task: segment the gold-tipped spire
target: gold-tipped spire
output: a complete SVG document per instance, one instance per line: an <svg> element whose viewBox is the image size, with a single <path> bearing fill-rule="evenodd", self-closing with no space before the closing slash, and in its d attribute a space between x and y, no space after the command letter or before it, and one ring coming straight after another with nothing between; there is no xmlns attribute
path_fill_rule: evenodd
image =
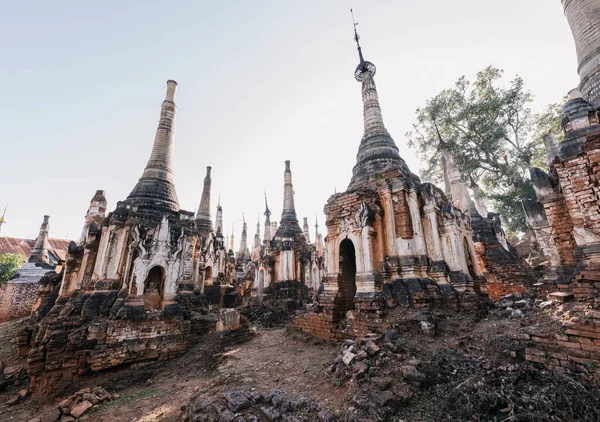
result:
<svg viewBox="0 0 600 422"><path fill-rule="evenodd" d="M6 223L5 216L8 205L8 203L7 203L4 209L2 216L0 216L0 224Z"/></svg>
<svg viewBox="0 0 600 422"><path fill-rule="evenodd" d="M0 231L1 229L3 224L6 223L5 216L8 205L8 203L7 203L4 209L2 216L0 216Z"/></svg>

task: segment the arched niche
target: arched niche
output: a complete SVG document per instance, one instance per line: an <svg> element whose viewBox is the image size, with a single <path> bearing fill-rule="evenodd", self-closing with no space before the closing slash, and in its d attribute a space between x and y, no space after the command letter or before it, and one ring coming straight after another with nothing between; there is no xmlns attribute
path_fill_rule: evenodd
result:
<svg viewBox="0 0 600 422"><path fill-rule="evenodd" d="M212 286L213 284L213 270L212 266L209 266L205 268L204 276L204 280L205 286Z"/></svg>
<svg viewBox="0 0 600 422"><path fill-rule="evenodd" d="M144 283L144 310L158 310L162 309L162 302L164 294L164 285L166 273L165 269L160 266L156 266L151 268Z"/></svg>
<svg viewBox="0 0 600 422"><path fill-rule="evenodd" d="M354 308L354 297L357 291L356 282L357 264L355 244L349 239L343 239L339 246L339 265L338 288L338 293L336 299L337 310L343 313Z"/></svg>

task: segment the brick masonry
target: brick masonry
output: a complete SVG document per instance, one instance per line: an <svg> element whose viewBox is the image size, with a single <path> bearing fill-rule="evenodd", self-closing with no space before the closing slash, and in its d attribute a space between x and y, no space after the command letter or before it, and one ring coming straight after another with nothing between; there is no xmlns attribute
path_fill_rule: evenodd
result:
<svg viewBox="0 0 600 422"><path fill-rule="evenodd" d="M393 309L403 309L396 304L386 303L380 296L371 298L364 298L355 300L355 308L341 317L334 312L334 306L326 303L316 312L312 310L304 310L298 311L292 320L291 327L320 339L328 341L340 341L350 338L360 338L375 333L382 333L388 326L386 322L386 315ZM476 312L481 308L481 304L475 295L471 293L460 293L446 298L438 297L437 301L424 303L419 306L411 306L417 309L425 307L439 307L464 312Z"/></svg>
<svg viewBox="0 0 600 422"><path fill-rule="evenodd" d="M600 311L591 311L584 317L578 318L577 322L556 323L549 331L547 327L543 330L536 326L530 327L524 327L521 331L508 334L509 338L519 341L524 348L524 359L529 362L542 364L549 369L558 372L572 371L580 374L589 381L600 382Z"/></svg>
<svg viewBox="0 0 600 422"><path fill-rule="evenodd" d="M31 311L37 295L37 283L13 283L7 282L0 289L0 321L23 317L29 315Z"/></svg>

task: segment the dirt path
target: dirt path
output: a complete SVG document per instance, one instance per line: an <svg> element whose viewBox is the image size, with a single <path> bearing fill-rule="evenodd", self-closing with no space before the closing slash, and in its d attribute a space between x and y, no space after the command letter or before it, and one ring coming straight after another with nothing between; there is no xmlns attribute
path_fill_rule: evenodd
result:
<svg viewBox="0 0 600 422"><path fill-rule="evenodd" d="M102 386L112 393L119 393L119 399L104 404L97 410L79 419L83 421L137 421L142 422L175 420L181 405L200 393L213 398L214 403L223 403L223 393L238 389L254 389L261 391L277 388L288 394L303 394L333 410L341 407L347 392L344 387L334 388L325 372L328 364L335 356L339 348L326 345L320 345L286 333L284 329L259 330L258 335L248 342L226 350L219 365L215 369L211 369L208 344L200 344L181 357L165 363L121 370L89 377L85 381L86 386ZM13 407L8 407L3 403L17 391L11 387L10 391L0 395L0 420L27 421L36 416L42 416L42 422L50 421L55 411L55 404L40 406L31 397Z"/></svg>

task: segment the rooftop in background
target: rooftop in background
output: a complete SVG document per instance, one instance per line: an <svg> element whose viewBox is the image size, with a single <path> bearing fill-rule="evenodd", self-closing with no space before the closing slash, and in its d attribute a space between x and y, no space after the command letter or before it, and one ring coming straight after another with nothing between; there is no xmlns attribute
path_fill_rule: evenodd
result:
<svg viewBox="0 0 600 422"><path fill-rule="evenodd" d="M23 255L27 261L35 245L35 239L28 239L9 237L0 237L0 255L8 253L17 253ZM51 264L56 264L60 261L64 261L70 240L64 239L56 239L50 238L48 241L48 250Z"/></svg>

